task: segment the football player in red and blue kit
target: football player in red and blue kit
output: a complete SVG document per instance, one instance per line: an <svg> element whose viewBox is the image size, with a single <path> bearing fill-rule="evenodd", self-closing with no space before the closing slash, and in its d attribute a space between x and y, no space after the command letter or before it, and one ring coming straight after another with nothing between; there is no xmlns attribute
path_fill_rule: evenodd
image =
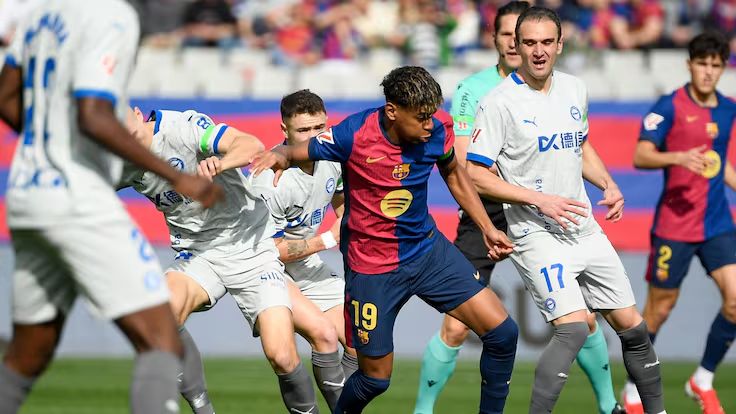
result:
<svg viewBox="0 0 736 414"><path fill-rule="evenodd" d="M729 57L728 41L720 33L703 33L690 42L688 66L692 81L668 95L662 96L644 119L634 159L635 167L651 169L664 169L664 188L657 206L651 234L651 252L646 276L649 286L647 301L643 313L652 341L675 305L681 284L688 271L691 259L695 254L722 293L723 305L712 324L700 366L686 384L686 392L698 401L706 414L724 413L712 384L715 369L724 357L736 333L736 232L725 193L725 185L736 190L736 173L726 158L728 146L736 113L736 103L717 92L716 86ZM624 399L629 413L636 412L637 395L627 391Z"/></svg>
<svg viewBox="0 0 736 414"><path fill-rule="evenodd" d="M342 228L341 247L345 264L346 292L346 335L357 351L360 369L347 380L334 413L360 413L369 402L388 388L393 364L393 327L398 311L415 294L433 307L460 320L480 336L483 346L480 367L482 379L480 413L503 413L515 356L518 328L493 292L478 281L479 275L471 263L440 233L428 211L426 185L435 164L458 203L480 227L491 258L498 259L510 253L512 246L506 235L495 228L488 217L467 174L454 158L454 137L451 117L439 108L442 102L441 88L427 71L419 67L403 67L392 70L382 81L386 105L357 113L302 145L276 148L254 160L252 170L255 175L267 167L282 171L294 162L309 160L328 160L342 163L346 200Z"/></svg>

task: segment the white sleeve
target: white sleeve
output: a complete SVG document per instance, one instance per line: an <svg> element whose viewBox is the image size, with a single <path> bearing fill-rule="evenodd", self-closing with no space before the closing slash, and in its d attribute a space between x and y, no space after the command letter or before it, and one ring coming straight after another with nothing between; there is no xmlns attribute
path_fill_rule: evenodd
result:
<svg viewBox="0 0 736 414"><path fill-rule="evenodd" d="M220 139L229 127L227 124L217 124L207 115L192 111L188 111L184 114L188 114L188 128L193 132L192 136L196 137L196 142L186 143L197 146L197 152L206 156L219 155L218 147Z"/></svg>
<svg viewBox="0 0 736 414"><path fill-rule="evenodd" d="M134 63L139 39L139 22L136 14L132 7L122 3L120 7L112 7L86 20L86 27L78 48L73 77L73 90L75 98L92 97L106 99L115 104L119 98L125 95L128 79Z"/></svg>
<svg viewBox="0 0 736 414"><path fill-rule="evenodd" d="M23 47L23 41L25 30L25 21L15 27L15 33L9 46L6 52L5 60L5 64L13 68L17 68L22 65Z"/></svg>
<svg viewBox="0 0 736 414"><path fill-rule="evenodd" d="M505 123L503 117L503 108L493 102L483 101L478 108L475 119L475 130L472 132L467 154L467 160L482 164L490 168L494 164L502 150L504 145L506 133Z"/></svg>

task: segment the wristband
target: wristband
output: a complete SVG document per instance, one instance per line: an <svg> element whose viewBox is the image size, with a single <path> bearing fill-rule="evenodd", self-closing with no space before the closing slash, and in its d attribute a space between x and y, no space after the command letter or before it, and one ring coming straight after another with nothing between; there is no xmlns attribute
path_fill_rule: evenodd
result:
<svg viewBox="0 0 736 414"><path fill-rule="evenodd" d="M329 231L328 231L321 234L320 237L325 247L325 249L330 249L336 246L337 246L337 242L333 234Z"/></svg>

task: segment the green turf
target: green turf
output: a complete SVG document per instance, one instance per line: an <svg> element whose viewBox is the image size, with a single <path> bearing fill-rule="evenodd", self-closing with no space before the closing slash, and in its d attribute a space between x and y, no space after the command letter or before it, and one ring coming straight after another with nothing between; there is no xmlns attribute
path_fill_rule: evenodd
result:
<svg viewBox="0 0 736 414"><path fill-rule="evenodd" d="M106 359L92 360L62 359L55 362L48 373L40 380L21 414L123 414L127 412L127 390L132 362L126 360ZM208 359L206 365L210 394L219 414L238 413L284 413L276 379L263 359ZM365 413L411 413L416 390L419 364L418 360L397 360L390 390L372 403ZM477 362L463 360L440 399L435 412L459 414L476 412L479 392ZM695 404L684 396L682 389L685 380L695 367L695 363L667 362L662 365L667 405L669 414L700 412ZM556 409L557 413L596 414L594 398L583 373L575 365ZM534 364L529 363L516 363L506 413L526 413L533 375ZM720 367L716 383L726 412L736 412L736 363ZM622 384L624 370L620 363L614 366L615 384ZM188 407L182 404L182 413L189 413ZM326 407L322 403L320 412L327 413Z"/></svg>

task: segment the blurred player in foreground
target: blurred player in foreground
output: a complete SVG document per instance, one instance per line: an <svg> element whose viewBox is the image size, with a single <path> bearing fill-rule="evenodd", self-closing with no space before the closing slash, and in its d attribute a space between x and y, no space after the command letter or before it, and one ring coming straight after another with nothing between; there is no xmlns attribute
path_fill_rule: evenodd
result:
<svg viewBox="0 0 736 414"><path fill-rule="evenodd" d="M674 307L692 258L696 255L721 292L723 303L711 326L700 365L685 386L687 394L699 401L704 414L724 413L713 385L714 372L728 350L736 334L736 232L725 192L725 185L736 190L736 173L726 157L736 111L736 103L718 92L715 87L724 71L729 54L728 41L719 33L707 32L696 37L690 42L688 66L691 76L690 82L672 93L661 97L644 119L634 158L634 165L639 168L664 169L665 185L658 204L651 234L651 249L646 276L649 286L647 300L643 313L652 342ZM624 392L627 409L630 414L642 413L640 399L634 386L629 381Z"/></svg>
<svg viewBox="0 0 736 414"><path fill-rule="evenodd" d="M393 365L393 325L400 308L415 294L438 310L449 313L473 329L483 341L480 369L482 378L480 413L499 413L503 411L514 361L518 329L494 293L479 283L475 276L476 270L438 230L428 212L427 199L427 181L435 163L459 205L483 228L484 241L494 258L498 259L508 254L512 246L504 235L492 225L465 171L454 158L452 122L447 114L438 109L442 99L440 87L427 71L419 67L403 67L392 70L382 82L386 102L384 106L352 115L336 126L301 144L278 147L254 160L254 173L273 167L276 171L285 170L294 162L327 160L341 162L346 195L346 210L342 221L341 244L346 272L345 304L351 328L346 334L348 343L357 349L360 369L347 380L335 413L360 413L371 400L388 389Z"/></svg>
<svg viewBox="0 0 736 414"><path fill-rule="evenodd" d="M468 171L481 195L508 203L504 206L510 234L516 245L511 258L540 311L554 327L554 335L538 361L529 413L551 413L566 381L570 365L588 338L588 309L600 311L621 338L625 365L643 397L646 412L653 414L665 412L658 360L646 331L646 326L636 308L633 293L624 268L614 249L591 214L591 206L582 179L588 180L602 190L604 199L597 204L609 207L606 219L618 221L623 213L623 196L588 140L587 93L583 81L553 69L557 55L561 53L563 44L559 18L552 10L534 6L520 15L516 27L516 49L523 59L520 67L482 100L476 118L476 129L468 149Z"/></svg>
<svg viewBox="0 0 736 414"><path fill-rule="evenodd" d="M224 124L216 124L208 116L195 112L155 111L146 123L139 109L129 111L128 126L136 139L160 158L184 171L195 171L222 185L227 196L224 202L206 211L179 194L165 182L144 170L136 169L128 172L122 185L130 185L153 201L165 217L170 233L172 248L178 252L173 263L165 274L171 293L174 312L181 327L192 312L211 308L226 292L230 293L253 330L254 337L259 335L264 352L278 378L282 396L287 409L317 413L316 397L309 375L302 365L296 350L293 321L292 304L287 283L273 238L274 228L269 211L259 192L246 178L239 167L247 166L254 155L263 150L263 145L257 138ZM207 396L201 359L191 336L182 327L182 339L191 356L185 359L181 391L196 413L208 414L214 411Z"/></svg>
<svg viewBox="0 0 736 414"><path fill-rule="evenodd" d="M530 6L526 1L512 1L499 9L494 22L496 48L499 52L499 60L497 65L476 73L463 80L459 85L452 102L452 113L456 138L455 147L457 160L464 166L467 149L475 123L475 113L479 101L522 63L516 48L514 33L518 16ZM424 353L419 381L419 388L414 414L432 414L437 398L454 372L457 356L469 332L467 327L452 317L446 315L439 333L430 340ZM602 330L598 329L594 314L589 314L588 321L591 332L576 358L579 364L588 377L594 389L600 414L619 413L621 409L615 398L611 377L608 349ZM460 218L455 245L476 268L483 283L489 284L495 262L489 259L483 245L481 229L460 209ZM497 228L506 231L507 225L501 203L483 197L482 201L489 217Z"/></svg>
<svg viewBox="0 0 736 414"><path fill-rule="evenodd" d="M67 315L79 293L106 318L112 319L129 339L137 353L130 394L130 406L133 413L179 413L176 375L181 369L182 348L168 301L169 296L157 258L144 236L130 218L112 186L118 181L122 165L119 156L155 173L181 193L209 207L223 192L204 178L182 174L136 143L121 123L128 105L125 88L134 59L139 38L138 18L131 6L120 0L79 1L63 0L43 3L20 25L0 76L0 118L21 135L12 164L7 194L8 219L15 256L15 269L13 277L13 337L0 367L0 414L16 413L33 385L51 361Z"/></svg>
<svg viewBox="0 0 736 414"><path fill-rule="evenodd" d="M297 331L305 330L312 333L304 336L318 339L310 342L312 349L312 358L316 380L321 389L333 392L323 392L330 409L334 408L345 381L358 367L354 349L346 346L341 362L337 341L345 345L344 298L344 279L327 266L316 253L336 246L340 235L339 225L344 209L344 199L340 164L333 162L319 161L304 163L283 173L277 187L273 187L273 174L261 174L256 180L262 183L263 197L270 209L276 225L275 241L288 275L302 294L298 295L301 301L299 311L294 314ZM309 139L325 129L327 118L325 107L321 98L308 90L302 90L283 97L280 107L282 122L281 127L288 145L296 145ZM317 234L331 203L338 219L329 231Z"/></svg>

